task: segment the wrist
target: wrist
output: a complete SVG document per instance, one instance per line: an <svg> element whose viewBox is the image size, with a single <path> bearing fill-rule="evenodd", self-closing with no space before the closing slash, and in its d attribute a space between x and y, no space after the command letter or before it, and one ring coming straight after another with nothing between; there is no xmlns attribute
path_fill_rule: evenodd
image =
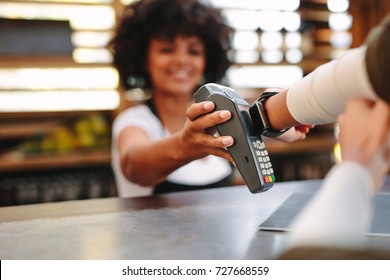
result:
<svg viewBox="0 0 390 280"><path fill-rule="evenodd" d="M180 167L195 160L202 158L208 155L208 154L204 152L201 146L197 146L195 147L193 143L193 139L190 139L191 135L187 134L185 130L181 130L170 137L168 139L172 141L172 146L173 150L169 153L172 155L172 159L177 165L177 167Z"/></svg>
<svg viewBox="0 0 390 280"><path fill-rule="evenodd" d="M260 97L250 106L249 110L252 120L254 124L253 129L256 134L265 136L273 138L277 137L281 135L287 131L287 129L276 130L271 125L269 119L269 115L264 105L267 100L273 96L277 95L279 93L276 91L267 91L262 93Z"/></svg>
<svg viewBox="0 0 390 280"><path fill-rule="evenodd" d="M287 90L283 90L277 94L267 99L264 103L265 110L267 111L268 117L269 122L271 127L275 130L280 130L288 128L302 124L297 122L292 116L288 109L286 100L287 96Z"/></svg>

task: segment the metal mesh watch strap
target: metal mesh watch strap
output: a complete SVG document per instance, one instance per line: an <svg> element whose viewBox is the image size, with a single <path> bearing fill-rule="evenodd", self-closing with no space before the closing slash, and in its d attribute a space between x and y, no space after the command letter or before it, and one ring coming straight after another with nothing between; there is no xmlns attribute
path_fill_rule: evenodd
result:
<svg viewBox="0 0 390 280"><path fill-rule="evenodd" d="M264 106L264 102L269 98L279 93L277 92L264 92L254 104L249 109L251 117L253 121L253 126L256 133L269 137L273 138L279 136L289 129L284 129L279 131L273 130L271 126L269 121L267 112Z"/></svg>

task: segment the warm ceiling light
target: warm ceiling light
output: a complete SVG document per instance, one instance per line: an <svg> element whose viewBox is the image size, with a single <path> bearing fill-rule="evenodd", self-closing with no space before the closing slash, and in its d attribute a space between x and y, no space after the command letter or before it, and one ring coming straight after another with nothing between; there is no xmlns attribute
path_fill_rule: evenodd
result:
<svg viewBox="0 0 390 280"><path fill-rule="evenodd" d="M121 3L125 5L128 5L135 2L140 1L138 0L120 0Z"/></svg>
<svg viewBox="0 0 390 280"><path fill-rule="evenodd" d="M331 13L329 16L329 21L328 19L329 25L329 27L334 31L345 31L349 30L352 26L352 16L346 13Z"/></svg>
<svg viewBox="0 0 390 280"><path fill-rule="evenodd" d="M279 66L249 66L243 67L233 66L227 70L227 78L229 82L229 85L235 88L261 88L276 87L287 88L295 82L303 77L303 71L301 67L294 65Z"/></svg>
<svg viewBox="0 0 390 280"><path fill-rule="evenodd" d="M75 4L73 3L88 4L109 4L113 2L113 0L50 0L50 2L70 3ZM48 0L35 0L33 1L40 2L48 2Z"/></svg>
<svg viewBox="0 0 390 280"><path fill-rule="evenodd" d="M283 27L284 23L283 13L279 11L274 11L269 10L265 11L260 11L258 17L258 24L260 29L264 31L281 31Z"/></svg>
<svg viewBox="0 0 390 280"><path fill-rule="evenodd" d="M301 33L297 32L287 32L285 35L284 39L286 48L292 49L295 48L300 48L302 43L302 37Z"/></svg>
<svg viewBox="0 0 390 280"><path fill-rule="evenodd" d="M75 68L36 68L0 69L0 90L16 90L25 89L29 90L78 89L112 89L117 88L119 79L117 71L111 67L96 67L92 68L86 67L79 67Z"/></svg>
<svg viewBox="0 0 390 280"><path fill-rule="evenodd" d="M285 58L288 63L295 64L300 63L302 61L303 57L302 51L298 49L288 49L285 54Z"/></svg>
<svg viewBox="0 0 390 280"><path fill-rule="evenodd" d="M235 63L245 63L252 64L258 62L260 54L259 53L257 50L241 50L235 51L231 50L228 54L231 61Z"/></svg>
<svg viewBox="0 0 390 280"><path fill-rule="evenodd" d="M3 92L0 95L0 112L38 112L69 111L86 111L109 110L114 110L118 108L120 102L119 93L115 90L91 90L87 91L45 91L27 92L23 91Z"/></svg>
<svg viewBox="0 0 390 280"><path fill-rule="evenodd" d="M84 31L77 31L72 33L71 38L71 39L73 46L78 47L106 47L111 39L112 37L112 33L110 32L106 32L102 31L98 32Z"/></svg>
<svg viewBox="0 0 390 280"><path fill-rule="evenodd" d="M273 1L265 0L243 0L237 1L215 0L208 0L213 6L221 8L238 8L256 10L280 10L293 11L298 9L300 5L300 0L271 0Z"/></svg>
<svg viewBox="0 0 390 280"><path fill-rule="evenodd" d="M258 32L250 31L238 31L234 33L232 42L232 46L234 49L241 50L256 49L259 45L259 37L257 33Z"/></svg>
<svg viewBox="0 0 390 280"><path fill-rule="evenodd" d="M281 33L279 32L263 32L261 35L261 44L262 48L267 49L278 49L282 47L283 43L283 37Z"/></svg>
<svg viewBox="0 0 390 280"><path fill-rule="evenodd" d="M350 47L352 43L352 37L351 33L347 32L332 32L331 36L330 37L330 41L331 45L335 48L341 48L345 49Z"/></svg>
<svg viewBox="0 0 390 280"><path fill-rule="evenodd" d="M332 12L344 12L348 10L349 8L349 0L327 0L327 5L328 9Z"/></svg>
<svg viewBox="0 0 390 280"><path fill-rule="evenodd" d="M301 25L301 17L299 13L295 12L283 12L283 25L284 29L291 32L300 30Z"/></svg>
<svg viewBox="0 0 390 280"><path fill-rule="evenodd" d="M61 4L45 4L41 3L37 4L27 3L0 3L0 17L14 19L26 19L30 20L34 19L57 20L68 20L72 28L78 30L84 29L85 30L106 30L114 28L115 24L115 13L112 7L105 5L83 5L71 4L67 5Z"/></svg>
<svg viewBox="0 0 390 280"><path fill-rule="evenodd" d="M76 48L73 52L73 60L79 63L111 63L113 58L112 59L112 54L109 50L102 48L97 49L85 48Z"/></svg>
<svg viewBox="0 0 390 280"><path fill-rule="evenodd" d="M250 10L224 10L223 13L227 20L229 25L235 29L238 30L255 30L259 27L258 26L257 22L259 17L258 12Z"/></svg>
<svg viewBox="0 0 390 280"><path fill-rule="evenodd" d="M273 49L269 50L264 50L261 55L261 58L264 63L271 64L276 64L282 62L283 58L283 52L280 50L276 49Z"/></svg>

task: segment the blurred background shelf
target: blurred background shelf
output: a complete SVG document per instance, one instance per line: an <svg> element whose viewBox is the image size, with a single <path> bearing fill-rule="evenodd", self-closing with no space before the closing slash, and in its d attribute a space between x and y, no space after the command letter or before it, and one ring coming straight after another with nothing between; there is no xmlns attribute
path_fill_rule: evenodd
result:
<svg viewBox="0 0 390 280"><path fill-rule="evenodd" d="M7 152L0 155L0 173L21 171L46 170L52 169L71 168L75 169L87 166L105 166L110 165L111 156L110 150L103 150L99 151L77 151L65 154L41 154L25 156L21 155L17 152Z"/></svg>
<svg viewBox="0 0 390 280"><path fill-rule="evenodd" d="M3 123L2 125L0 122L0 140L6 139L10 139L23 138L32 136L38 132L45 133L49 132L56 126L58 126L59 122L58 120L49 120L41 121L37 120L29 121L24 120L24 121L18 123L12 122Z"/></svg>
<svg viewBox="0 0 390 280"><path fill-rule="evenodd" d="M304 140L300 141L291 143L287 143L283 142L273 139L265 139L265 143L268 151L271 156L281 155L286 154L292 155L296 154L315 153L327 153L331 154L337 141L333 135L333 133L327 133L325 134L314 135L310 135Z"/></svg>

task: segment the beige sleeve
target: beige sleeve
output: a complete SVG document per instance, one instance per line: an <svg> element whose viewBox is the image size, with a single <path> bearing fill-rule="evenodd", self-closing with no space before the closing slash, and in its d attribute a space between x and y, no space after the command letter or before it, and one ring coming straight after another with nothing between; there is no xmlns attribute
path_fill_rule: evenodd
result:
<svg viewBox="0 0 390 280"><path fill-rule="evenodd" d="M287 106L292 116L299 122L303 124L316 124L327 123L335 121L338 115L343 112L346 104L349 99L358 97L373 100L380 98L390 103L390 92L388 88L388 83L390 67L390 15L388 15L379 25L371 30L364 45L359 48L353 49L341 57L321 66L308 75L303 79L298 81L289 88L287 96Z"/></svg>
<svg viewBox="0 0 390 280"><path fill-rule="evenodd" d="M352 49L341 57L319 67L302 79L295 83L288 89L287 98L287 107L294 119L303 124L321 124L334 122L337 118L344 110L346 104L349 99L359 97L374 100L378 98L371 85L368 77L365 62L366 46L355 49Z"/></svg>

